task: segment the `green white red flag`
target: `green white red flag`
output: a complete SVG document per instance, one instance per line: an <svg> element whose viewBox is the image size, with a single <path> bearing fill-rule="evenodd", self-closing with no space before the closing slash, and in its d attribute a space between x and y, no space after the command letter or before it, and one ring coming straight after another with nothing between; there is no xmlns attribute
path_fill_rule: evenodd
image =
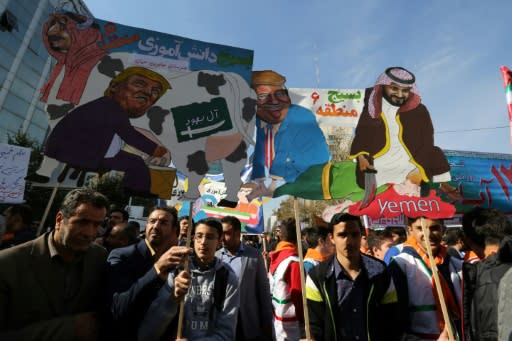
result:
<svg viewBox="0 0 512 341"><path fill-rule="evenodd" d="M504 83L506 90L506 96L508 112L509 116L510 127L510 131L511 145L512 143L512 72L509 68L505 66L501 66L501 68L500 69L503 77Z"/></svg>

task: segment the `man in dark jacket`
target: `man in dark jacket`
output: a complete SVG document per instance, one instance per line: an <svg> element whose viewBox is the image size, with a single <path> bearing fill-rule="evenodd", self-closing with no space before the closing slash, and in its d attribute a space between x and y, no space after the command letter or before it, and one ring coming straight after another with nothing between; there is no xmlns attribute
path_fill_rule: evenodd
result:
<svg viewBox="0 0 512 341"><path fill-rule="evenodd" d="M67 193L56 215L54 229L31 241L0 251L0 340L49 341L90 340L100 340L100 328L103 323L102 314L102 302L99 294L104 284L104 276L103 267L107 254L103 248L93 243L99 228L105 217L108 205L107 197L88 188L79 188Z"/></svg>
<svg viewBox="0 0 512 341"><path fill-rule="evenodd" d="M6 248L21 244L35 238L36 236L35 232L32 226L32 210L30 206L23 204L18 204L8 207L3 214L5 218L6 233L3 237L3 241L0 239L0 249Z"/></svg>
<svg viewBox="0 0 512 341"><path fill-rule="evenodd" d="M125 341L136 340L138 327L146 311L167 279L169 271L173 271L192 250L183 246L177 247L178 230L177 223L177 211L173 208L164 206L154 207L149 215L145 231L145 238L137 243L126 247L112 250L107 260L107 299L110 305L113 320L110 340L121 340Z"/></svg>
<svg viewBox="0 0 512 341"><path fill-rule="evenodd" d="M306 292L312 337L317 341L328 340L400 340L403 332L398 328L398 311L397 298L394 284L382 261L360 253L361 223L359 218L345 213L334 214L329 226L332 231L330 238L336 249L335 256L313 268L309 274L306 283Z"/></svg>
<svg viewBox="0 0 512 341"><path fill-rule="evenodd" d="M497 326L498 312L498 289L500 280L512 265L512 224L503 213L495 209L477 207L463 215L463 228L466 238L472 238L468 245L478 245L479 241L483 241L483 259L476 263L463 263L463 278L464 284L463 303L464 335L466 341L476 341L497 340L498 336Z"/></svg>

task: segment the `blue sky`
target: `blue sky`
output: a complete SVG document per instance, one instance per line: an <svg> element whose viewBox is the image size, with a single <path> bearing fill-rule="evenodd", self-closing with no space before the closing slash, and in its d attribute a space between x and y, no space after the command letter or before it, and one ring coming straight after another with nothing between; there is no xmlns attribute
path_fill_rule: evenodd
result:
<svg viewBox="0 0 512 341"><path fill-rule="evenodd" d="M177 1L167 0L85 0L93 15L101 19L205 41L250 49L255 51L253 70L272 69L286 75L288 87L361 88L372 86L380 73L389 66L404 66L416 74L417 85L425 105L429 109L435 130L435 144L444 149L505 153L512 153L504 89L499 67L504 64L512 68L512 46L510 36L510 14L512 10L512 0L491 1L451 0L414 1L408 0L385 1L301 0L260 0L256 1L230 0Z"/></svg>

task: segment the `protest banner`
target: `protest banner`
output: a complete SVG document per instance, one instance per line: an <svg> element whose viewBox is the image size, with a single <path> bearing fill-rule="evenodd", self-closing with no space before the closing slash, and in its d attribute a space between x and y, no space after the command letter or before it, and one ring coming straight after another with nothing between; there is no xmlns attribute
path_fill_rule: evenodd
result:
<svg viewBox="0 0 512 341"><path fill-rule="evenodd" d="M30 157L31 149L7 144L0 144L0 203L21 203L24 201L25 181L24 179L27 174Z"/></svg>

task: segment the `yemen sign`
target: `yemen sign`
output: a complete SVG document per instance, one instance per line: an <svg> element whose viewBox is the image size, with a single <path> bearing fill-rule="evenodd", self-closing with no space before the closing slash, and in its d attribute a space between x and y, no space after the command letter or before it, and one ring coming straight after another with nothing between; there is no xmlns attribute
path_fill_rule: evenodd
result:
<svg viewBox="0 0 512 341"><path fill-rule="evenodd" d="M350 214L357 215L366 215L373 219L377 219L381 217L386 217L390 218L399 216L403 214L409 217L427 217L432 219L445 218L450 218L454 216L456 208L452 205L442 201L440 197L436 196L435 191L431 190L428 197L421 197L402 195L398 194L391 186L387 190L377 195L373 201L366 207L361 210L359 203L350 206L348 210Z"/></svg>

